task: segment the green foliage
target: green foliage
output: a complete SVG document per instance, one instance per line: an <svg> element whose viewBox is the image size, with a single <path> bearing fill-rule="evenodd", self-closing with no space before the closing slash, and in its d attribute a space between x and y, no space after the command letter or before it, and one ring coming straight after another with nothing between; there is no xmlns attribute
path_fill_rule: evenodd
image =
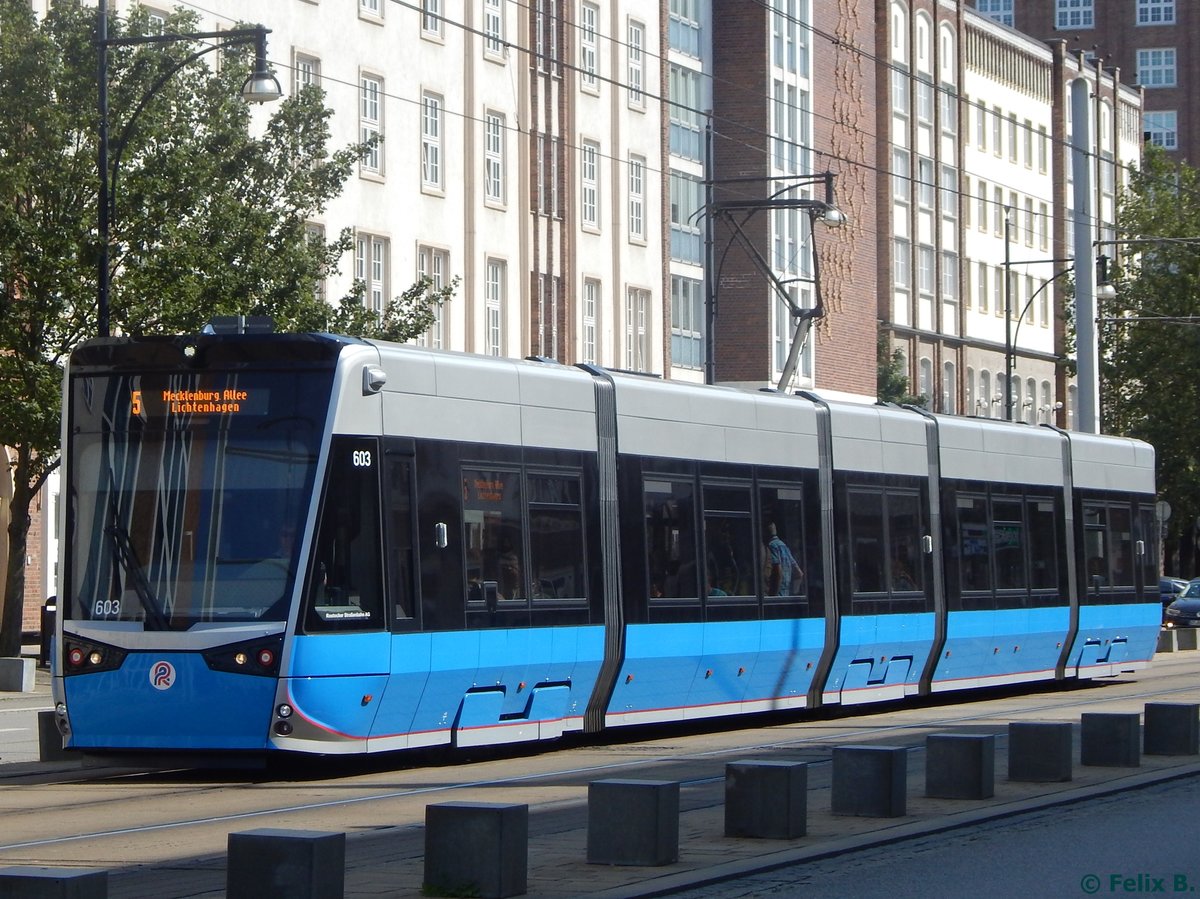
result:
<svg viewBox="0 0 1200 899"><path fill-rule="evenodd" d="M882 403L888 402L903 405L917 405L924 406L927 402L927 396L910 393L910 382L905 370L904 356L900 349L891 350L889 340L885 332L880 329L877 339L877 400Z"/></svg>
<svg viewBox="0 0 1200 899"><path fill-rule="evenodd" d="M365 145L328 151L330 113L319 89L308 89L277 103L261 137L250 134L251 111L239 96L253 54L246 44L197 55L206 45L183 41L108 48L109 149L114 198L110 234L110 318L113 334L195 332L214 315L270 314L280 330L333 330L402 340L420 333L454 288L434 292L422 281L391 302L381 317L362 310L362 284L331 306L316 294L320 284L352 246L347 230L329 242L311 235L308 223L339 193ZM57 0L42 20L33 15L28 0L0 0L0 264L0 442L16 453L5 595L12 597L0 622L0 657L17 652L29 503L58 461L62 363L74 347L97 333L98 231L98 151L96 7L77 0ZM146 11L138 9L128 22L109 17L109 38L148 33ZM178 10L167 18L166 33L196 32L194 15ZM223 56L215 74L208 64Z"/></svg>
<svg viewBox="0 0 1200 899"><path fill-rule="evenodd" d="M1158 491L1173 507L1168 543L1187 546L1186 558L1168 563L1186 566L1187 573L1195 571L1193 523L1200 512L1200 420L1194 412L1200 408L1200 230L1200 175L1193 167L1172 162L1161 150L1148 146L1141 169L1135 171L1119 205L1123 236L1155 240L1117 247L1115 265L1109 269L1118 297L1100 308L1100 342L1103 430L1142 438L1156 447Z"/></svg>

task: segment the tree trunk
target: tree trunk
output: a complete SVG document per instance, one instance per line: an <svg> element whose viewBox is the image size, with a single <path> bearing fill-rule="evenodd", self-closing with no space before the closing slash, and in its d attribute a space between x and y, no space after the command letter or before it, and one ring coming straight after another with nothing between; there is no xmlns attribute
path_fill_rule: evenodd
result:
<svg viewBox="0 0 1200 899"><path fill-rule="evenodd" d="M21 653L25 586L25 562L27 550L27 540L31 522L29 511L35 491L29 482L30 468L26 450L18 447L18 458L13 470L13 495L9 510L9 520L7 530L8 554L5 576L4 604L0 625L0 658L19 657Z"/></svg>

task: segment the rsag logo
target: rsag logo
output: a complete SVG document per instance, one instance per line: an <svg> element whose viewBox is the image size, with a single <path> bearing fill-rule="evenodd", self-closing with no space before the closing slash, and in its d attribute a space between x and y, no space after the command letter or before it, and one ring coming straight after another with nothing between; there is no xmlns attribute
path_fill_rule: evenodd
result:
<svg viewBox="0 0 1200 899"><path fill-rule="evenodd" d="M172 664L164 660L156 662L151 666L149 673L149 679L152 686L156 689L162 691L170 689L176 681L176 671Z"/></svg>

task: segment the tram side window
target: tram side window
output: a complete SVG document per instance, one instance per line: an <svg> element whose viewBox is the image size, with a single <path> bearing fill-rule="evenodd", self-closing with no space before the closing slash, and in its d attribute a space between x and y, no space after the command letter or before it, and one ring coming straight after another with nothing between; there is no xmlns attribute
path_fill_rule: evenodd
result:
<svg viewBox="0 0 1200 899"><path fill-rule="evenodd" d="M748 486L704 484L703 488L705 553L707 585L706 595L714 598L756 596L755 560L758 556L754 549L751 519L751 492Z"/></svg>
<svg viewBox="0 0 1200 899"><path fill-rule="evenodd" d="M996 572L996 586L998 590L1018 591L1026 589L1025 530L1022 513L1023 502L1019 499L993 497L992 509L993 519L992 530Z"/></svg>
<svg viewBox="0 0 1200 899"><path fill-rule="evenodd" d="M466 551L467 605L491 606L495 602L524 602L528 595L524 579L525 568L521 524L521 485L519 472L510 470L464 468L462 473L464 540Z"/></svg>
<svg viewBox="0 0 1200 899"><path fill-rule="evenodd" d="M888 514L889 580L891 593L911 593L923 591L924 583L924 568L921 541L924 530L918 494L913 493L891 493L886 496Z"/></svg>
<svg viewBox="0 0 1200 899"><path fill-rule="evenodd" d="M584 545L580 478L574 475L529 475L528 492L532 594L533 600L583 600L586 596L584 577Z"/></svg>
<svg viewBox="0 0 1200 899"><path fill-rule="evenodd" d="M853 594L872 593L882 593L885 589L884 571L885 549L884 537L883 494L878 491L851 490L849 496L852 579L852 590Z"/></svg>
<svg viewBox="0 0 1200 899"><path fill-rule="evenodd" d="M643 484L643 497L647 544L646 548L651 599L699 599L696 553L696 536L694 487L691 482L646 479Z"/></svg>
<svg viewBox="0 0 1200 899"><path fill-rule="evenodd" d="M371 438L334 438L331 448L325 495L310 568L306 600L305 629L310 632L381 628L384 624L378 469L380 456L378 442Z"/></svg>
<svg viewBox="0 0 1200 899"><path fill-rule="evenodd" d="M760 505L763 522L762 538L764 545L764 595L769 598L782 598L802 596L807 593L807 578L803 568L805 557L802 492L799 488L763 487L759 491Z"/></svg>
<svg viewBox="0 0 1200 899"><path fill-rule="evenodd" d="M390 567L390 588L394 626L403 630L414 626L414 564L412 486L412 458L389 455L387 459L387 497L388 539L387 556Z"/></svg>
<svg viewBox="0 0 1200 899"><path fill-rule="evenodd" d="M1086 504L1083 509L1084 527L1084 545L1086 588L1089 595L1098 594L1101 588L1111 583L1109 578L1106 534L1107 524L1106 508Z"/></svg>
<svg viewBox="0 0 1200 899"><path fill-rule="evenodd" d="M1159 542L1158 537L1160 529L1155 509L1151 506L1141 505L1138 509L1138 538L1142 543L1140 561L1143 592L1152 595L1157 600L1155 586L1158 581Z"/></svg>
<svg viewBox="0 0 1200 899"><path fill-rule="evenodd" d="M1135 580L1132 525L1130 510L1126 505L1109 507L1108 532L1110 552L1112 586L1132 590Z"/></svg>
<svg viewBox="0 0 1200 899"><path fill-rule="evenodd" d="M1030 498L1026 502L1029 538L1030 568L1030 587L1034 590L1055 590L1059 587L1058 570L1058 525L1054 502L1050 499ZM1066 598L1056 597L1062 601Z"/></svg>
<svg viewBox="0 0 1200 899"><path fill-rule="evenodd" d="M961 587L963 593L990 593L992 588L990 562L990 542L988 534L988 517L986 497L959 495L956 501L958 516ZM963 604L972 607L977 604Z"/></svg>

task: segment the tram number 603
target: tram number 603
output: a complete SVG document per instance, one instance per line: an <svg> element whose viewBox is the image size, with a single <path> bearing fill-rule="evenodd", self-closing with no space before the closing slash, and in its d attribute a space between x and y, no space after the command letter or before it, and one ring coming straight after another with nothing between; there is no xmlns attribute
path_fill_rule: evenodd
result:
<svg viewBox="0 0 1200 899"><path fill-rule="evenodd" d="M355 467L371 467L372 463L372 453L368 450L358 450L352 452L352 465Z"/></svg>
<svg viewBox="0 0 1200 899"><path fill-rule="evenodd" d="M95 603L94 616L98 618L103 617L120 616L121 604L120 600L99 600Z"/></svg>

